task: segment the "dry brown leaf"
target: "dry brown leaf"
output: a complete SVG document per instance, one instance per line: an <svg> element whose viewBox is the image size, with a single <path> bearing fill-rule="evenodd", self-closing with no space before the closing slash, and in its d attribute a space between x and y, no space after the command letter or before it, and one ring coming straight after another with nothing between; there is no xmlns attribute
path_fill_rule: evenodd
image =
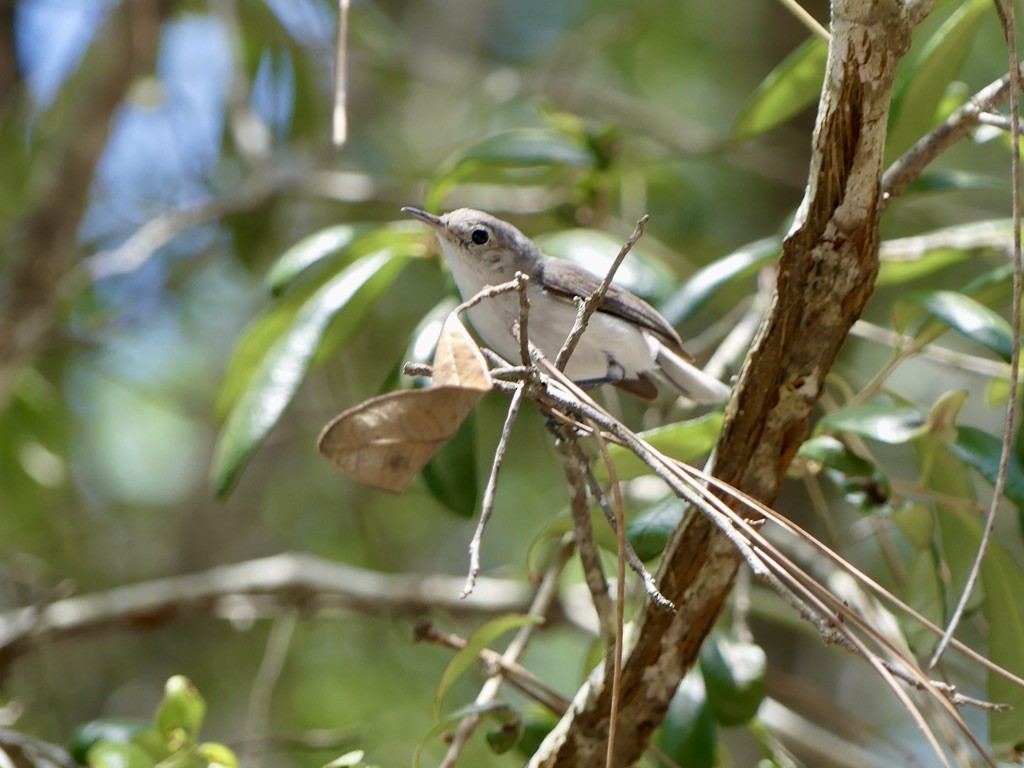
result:
<svg viewBox="0 0 1024 768"><path fill-rule="evenodd" d="M487 393L493 387L487 363L475 342L457 316L452 313L447 319L440 334L433 362L433 382L435 386L448 385Z"/></svg>
<svg viewBox="0 0 1024 768"><path fill-rule="evenodd" d="M484 394L491 389L491 380L486 363L476 344L456 316L452 314L443 327L434 359L434 386L424 389L398 391L372 398L339 414L323 430L318 441L319 450L337 469L357 482L386 491L399 492L416 476L441 446L455 435L465 418Z"/></svg>

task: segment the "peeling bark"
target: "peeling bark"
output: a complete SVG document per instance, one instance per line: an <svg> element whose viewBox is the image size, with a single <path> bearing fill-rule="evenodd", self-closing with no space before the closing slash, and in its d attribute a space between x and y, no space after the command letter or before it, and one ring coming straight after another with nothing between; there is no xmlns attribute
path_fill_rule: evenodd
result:
<svg viewBox="0 0 1024 768"><path fill-rule="evenodd" d="M905 4L895 0L834 0L832 11L832 43L813 141L813 154L807 189L794 226L784 243L773 302L743 367L717 448L716 476L769 505L774 501L786 470L808 431L812 410L824 388L824 379L845 339L871 295L878 266L878 214L886 128L896 64L909 48L911 27L923 16L921 3ZM615 766L626 766L636 761L662 718L681 678L697 659L699 647L712 628L728 596L742 558L704 515L691 515L676 532L664 556L659 587L680 609L674 616L648 605L641 619L636 641L623 668ZM577 696L577 701L531 761L530 766L604 766L611 685L597 684Z"/></svg>

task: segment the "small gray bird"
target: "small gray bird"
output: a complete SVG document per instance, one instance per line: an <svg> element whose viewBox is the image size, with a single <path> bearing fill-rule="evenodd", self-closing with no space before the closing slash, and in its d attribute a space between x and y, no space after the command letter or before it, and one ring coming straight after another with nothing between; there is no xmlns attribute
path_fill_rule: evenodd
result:
<svg viewBox="0 0 1024 768"><path fill-rule="evenodd" d="M600 287L601 279L571 261L549 257L531 240L512 225L486 213L471 209L458 209L440 217L408 206L401 210L433 227L462 297L468 300L487 286L511 281L519 271L530 277L527 290L530 306L528 330L531 342L554 361L574 323L577 313L574 297L588 298ZM664 381L689 398L702 403L717 403L729 398L730 388L692 365L676 330L652 306L626 290L612 285L588 326L566 367L567 376L585 386L609 383L651 401L658 393L651 374ZM485 343L509 362L519 362L519 345L512 331L519 321L518 298L513 294L502 294L468 310L471 322Z"/></svg>

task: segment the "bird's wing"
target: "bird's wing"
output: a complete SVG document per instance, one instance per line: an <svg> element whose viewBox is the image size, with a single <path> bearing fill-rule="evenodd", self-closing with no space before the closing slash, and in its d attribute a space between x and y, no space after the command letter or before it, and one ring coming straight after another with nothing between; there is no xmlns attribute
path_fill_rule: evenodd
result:
<svg viewBox="0 0 1024 768"><path fill-rule="evenodd" d="M598 311L622 318L641 326L653 333L672 351L688 360L694 359L683 348L681 339L676 331L662 315L646 302L624 289L611 285ZM602 281L592 273L571 261L549 257L544 260L542 285L546 291L569 298L578 297L587 298L598 290Z"/></svg>

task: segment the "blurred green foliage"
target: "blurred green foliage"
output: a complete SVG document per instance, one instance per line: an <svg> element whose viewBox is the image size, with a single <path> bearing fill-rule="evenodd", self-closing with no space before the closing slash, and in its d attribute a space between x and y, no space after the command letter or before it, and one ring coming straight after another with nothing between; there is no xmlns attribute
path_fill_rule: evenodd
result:
<svg viewBox="0 0 1024 768"><path fill-rule="evenodd" d="M775 3L446 0L355 4L350 18L347 146L328 147L336 4L327 0L178 2L162 28L157 73L134 86L115 121L78 230L81 264L54 297L59 333L22 371L0 413L0 593L7 608L38 603L65 579L88 592L294 549L386 572L463 574L471 521L507 403L490 395L418 483L398 498L355 487L315 455L316 432L334 413L398 384L403 360L429 360L439 325L424 321L453 291L423 229L399 220L400 205L481 207L514 221L550 251L602 272L639 215L651 213L648 233L623 267L621 282L660 306L705 361L758 291L803 194L814 103L824 75L826 48ZM981 534L977 512L996 479L1007 377L971 369L971 360L1006 361L1014 341L1005 250L975 237L979 224L1006 232L1008 147L984 129L943 156L887 213L882 230L895 254L909 236L929 235L919 253L885 256L867 322L909 337L889 346L853 337L831 374L840 409L825 416L799 454L798 468L822 481L823 524L797 482L785 490L779 509L845 554L939 625L949 618ZM150 717L161 681L181 672L197 681L210 710L159 704L162 748L226 766L219 746L196 741L200 723L224 743L242 740L253 680L267 644L267 622L232 615L230 621L199 618L39 648L8 669L4 694L24 706L19 728L62 743L79 723L78 758L99 766L154 764L126 717ZM410 643L411 621L348 612L303 618L288 650L266 728L275 734L341 727L366 753L287 746L266 756L267 765L397 765L434 760L478 686L468 655ZM790 763L762 739L756 711L766 693L799 707L800 697L765 675L766 667L800 679L835 712L893 740L921 739L875 690L852 684L865 667L778 619L755 589L751 619L758 645L716 636L679 690L655 743L680 765ZM93 0L66 9L46 0L19 0L5 17L17 44L18 66L0 117L0 271L13 270L26 255L18 239L41 179L76 133L66 116L89 86L90 49L117 2ZM990 2L945 0L918 31L896 86L888 156L896 156L1007 67ZM525 579L531 544L564 532L564 482L540 415L524 411L511 439L483 555L487 572ZM1011 670L1024 671L1020 524L1004 519L970 608L985 620L962 628L965 640ZM619 479L628 480L629 537L645 561L658 558L683 509L613 445ZM660 451L697 462L714 446L723 418L625 402L614 404ZM465 764L515 765L553 723L515 694L485 712L491 732L471 744ZM587 670L588 633L566 626L539 632L524 662L550 686L570 696ZM1024 732L1024 694L995 676L966 682L973 693L1018 706L989 720L992 742L1011 748ZM488 625L439 614L451 630L489 644L520 618ZM1005 496L1020 511L1023 456L1019 428ZM907 640L921 654L933 648L934 636L905 621ZM959 367L927 353L932 342L965 356ZM855 396L889 365L885 385ZM737 734L746 723L759 745Z"/></svg>

